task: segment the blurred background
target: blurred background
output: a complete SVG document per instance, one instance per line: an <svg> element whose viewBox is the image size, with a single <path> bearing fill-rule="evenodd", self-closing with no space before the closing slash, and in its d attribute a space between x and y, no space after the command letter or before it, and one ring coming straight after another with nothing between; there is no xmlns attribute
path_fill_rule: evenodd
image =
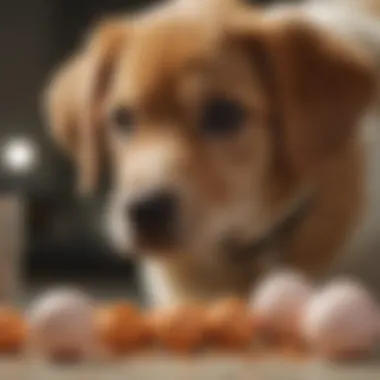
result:
<svg viewBox="0 0 380 380"><path fill-rule="evenodd" d="M101 233L103 196L86 201L75 198L73 184L74 173L71 163L59 153L47 134L40 115L40 94L51 71L75 46L89 25L104 14L117 11L130 11L158 1L150 0L32 0L4 0L0 6L0 38L2 50L0 65L0 191L0 223L8 224L14 219L18 229L4 235L0 240L5 262L20 256L22 271L22 278L30 284L49 281L87 279L100 283L101 279L107 280L134 282L133 267L129 262L120 259L107 244ZM272 3L275 1L250 1L254 3ZM5 206L1 206L1 200L5 200ZM6 242L13 245L7 248ZM25 285L29 290L31 285Z"/></svg>

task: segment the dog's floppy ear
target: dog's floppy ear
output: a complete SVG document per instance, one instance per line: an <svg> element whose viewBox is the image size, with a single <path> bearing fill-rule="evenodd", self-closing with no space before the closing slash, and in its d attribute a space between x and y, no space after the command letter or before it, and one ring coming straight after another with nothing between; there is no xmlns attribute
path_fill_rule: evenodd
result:
<svg viewBox="0 0 380 380"><path fill-rule="evenodd" d="M312 166L328 155L339 150L355 132L361 115L375 94L375 72L372 61L362 52L326 32L322 29L294 15L274 18L256 13L250 16L246 14L234 19L230 26L235 38L239 39L251 56L268 91L274 111L278 114L276 119L280 133L281 159L296 176L306 174Z"/></svg>
<svg viewBox="0 0 380 380"><path fill-rule="evenodd" d="M74 160L78 170L78 188L81 193L89 193L94 191L98 184L100 175L100 170L105 152L104 129L104 98L113 67L121 48L126 41L129 29L125 20L107 19L102 22L91 32L90 37L53 75L44 95L44 113L54 138Z"/></svg>

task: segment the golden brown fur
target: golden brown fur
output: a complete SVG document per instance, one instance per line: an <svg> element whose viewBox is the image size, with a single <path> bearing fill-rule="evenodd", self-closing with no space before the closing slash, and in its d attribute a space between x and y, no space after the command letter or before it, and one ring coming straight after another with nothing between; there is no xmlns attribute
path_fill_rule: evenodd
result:
<svg viewBox="0 0 380 380"><path fill-rule="evenodd" d="M110 157L113 188L110 213L119 221L110 229L128 229L116 211L140 193L163 184L177 190L182 197L181 243L163 252L148 245L141 248L133 238L126 243L124 235L116 239L122 245L154 255L153 261L171 290L170 299L161 302L181 302L189 298L213 297L231 292L245 294L260 271L260 265L254 257L248 265L224 261L217 256L220 239L228 233L243 242L258 237L263 223L270 222L284 203L305 183L311 183L318 189L319 199L314 210L297 234L290 236L278 247L289 262L314 274L324 271L336 254L354 224L362 205L362 176L361 153L356 135L361 114L373 96L374 75L370 58L305 22L295 14L279 20L272 19L260 10L246 9L236 2L225 2L227 12L215 12L221 2L205 1L191 6L184 0L140 16L108 21L97 29L54 78L48 92L48 120L54 135L74 158L78 166L80 189L86 191L95 190L99 177L100 162L105 154ZM210 94L226 95L244 106L248 116L244 129L221 142L205 138L198 129L197 118L203 103ZM135 124L128 138L115 131L108 119L110 112L120 106L133 110Z"/></svg>

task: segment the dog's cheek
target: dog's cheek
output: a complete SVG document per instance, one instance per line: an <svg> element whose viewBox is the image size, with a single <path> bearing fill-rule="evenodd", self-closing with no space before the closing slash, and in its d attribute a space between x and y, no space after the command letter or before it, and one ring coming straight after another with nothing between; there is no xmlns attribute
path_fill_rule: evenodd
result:
<svg viewBox="0 0 380 380"><path fill-rule="evenodd" d="M272 150L270 137L265 129L257 126L255 129L250 128L244 136L244 140L236 143L229 152L230 158L232 164L229 171L224 172L225 177L228 184L228 200L218 213L218 223L223 225L226 230L230 229L235 230L238 235L242 238L251 237L260 231L261 222L266 213L264 200L267 189L267 178L270 168Z"/></svg>

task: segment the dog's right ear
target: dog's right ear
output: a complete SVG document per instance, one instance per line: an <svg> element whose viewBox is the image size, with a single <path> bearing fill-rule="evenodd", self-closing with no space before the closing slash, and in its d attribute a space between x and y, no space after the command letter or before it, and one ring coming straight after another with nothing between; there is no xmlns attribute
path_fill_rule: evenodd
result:
<svg viewBox="0 0 380 380"><path fill-rule="evenodd" d="M129 29L128 22L123 19L108 19L100 23L90 34L90 37L53 75L44 95L43 112L46 118L53 137L70 156L74 161L78 171L78 190L83 194L94 192L99 183L100 171L106 151L104 132L104 99L117 57L126 43Z"/></svg>
<svg viewBox="0 0 380 380"><path fill-rule="evenodd" d="M374 61L370 54L354 44L348 44L346 40L320 26L309 21L301 14L294 12L274 16L265 12L247 11L239 14L229 24L229 30L235 42L239 41L240 45L250 57L267 91L275 118L275 130L281 164L296 177L307 175L324 160L344 148L348 142L356 135L360 121L369 105L374 101L376 94L376 73Z"/></svg>

